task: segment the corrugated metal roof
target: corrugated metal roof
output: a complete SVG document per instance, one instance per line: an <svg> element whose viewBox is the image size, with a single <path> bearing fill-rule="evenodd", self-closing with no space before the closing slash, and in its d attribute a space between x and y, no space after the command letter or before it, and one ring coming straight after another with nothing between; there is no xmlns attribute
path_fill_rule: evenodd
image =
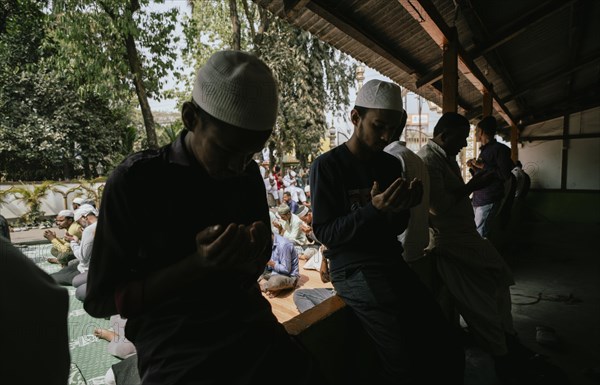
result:
<svg viewBox="0 0 600 385"><path fill-rule="evenodd" d="M554 0L548 1L528 0L514 1L458 0L402 0L406 8L397 0L255 0L256 3L304 30L308 31L416 93L441 105L441 79L433 75L433 81L419 87L417 85L431 74L439 74L442 62L442 49L430 36L417 19L432 9L442 18L441 28L456 27L459 43L464 54L485 77L484 82L492 85L498 102L504 106L504 116L525 125L573 112L600 105L600 22L600 1L576 0ZM459 73L459 110L472 119L481 116L482 92L469 79ZM289 8L298 7L296 11L288 17L284 11L284 2Z"/></svg>

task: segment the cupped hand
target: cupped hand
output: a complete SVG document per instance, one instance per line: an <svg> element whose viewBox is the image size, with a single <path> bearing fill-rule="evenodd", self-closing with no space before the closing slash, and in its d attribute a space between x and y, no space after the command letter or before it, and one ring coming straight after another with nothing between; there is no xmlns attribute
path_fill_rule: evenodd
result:
<svg viewBox="0 0 600 385"><path fill-rule="evenodd" d="M269 241L268 230L264 223L260 222L255 222L249 226L232 223L226 226L220 225L211 226L198 233L196 237L197 255L197 259L198 265L202 268L230 270L249 270L254 272L259 264L264 266L265 261L259 261Z"/></svg>
<svg viewBox="0 0 600 385"><path fill-rule="evenodd" d="M410 207L413 207L418 205L422 202L424 190L423 183L422 181L416 178L414 178L411 182L409 188L410 193L411 197Z"/></svg>
<svg viewBox="0 0 600 385"><path fill-rule="evenodd" d="M408 209L417 205L422 201L423 189L422 183L419 179L414 179L410 182L401 178L397 178L384 192L380 193L379 185L375 181L371 191L372 199L372 204L379 210L386 212L396 212Z"/></svg>

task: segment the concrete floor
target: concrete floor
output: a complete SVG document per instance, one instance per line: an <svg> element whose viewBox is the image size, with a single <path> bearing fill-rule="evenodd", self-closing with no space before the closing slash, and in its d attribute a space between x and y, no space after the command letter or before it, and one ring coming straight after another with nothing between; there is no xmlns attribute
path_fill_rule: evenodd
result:
<svg viewBox="0 0 600 385"><path fill-rule="evenodd" d="M538 222L527 222L518 227L519 237L512 237L513 243L503 253L514 273L516 285L511 288L513 304L513 320L521 340L526 346L547 357L549 362L554 364L564 371L570 384L600 384L600 378L591 376L587 372L593 369L597 372L600 367L600 258L597 245L600 238L600 224L581 224ZM561 342L559 346L554 348L544 347L536 342L536 326L548 326L554 329Z"/></svg>

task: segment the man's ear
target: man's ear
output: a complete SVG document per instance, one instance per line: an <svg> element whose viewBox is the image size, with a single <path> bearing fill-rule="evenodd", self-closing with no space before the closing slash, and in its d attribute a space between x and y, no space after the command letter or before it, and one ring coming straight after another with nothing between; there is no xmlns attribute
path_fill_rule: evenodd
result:
<svg viewBox="0 0 600 385"><path fill-rule="evenodd" d="M360 116L357 110L356 109L352 109L350 114L351 120L351 121L354 125L358 125L358 124L360 120Z"/></svg>
<svg viewBox="0 0 600 385"><path fill-rule="evenodd" d="M189 131L194 132L196 127L201 121L199 115L196 110L196 109L192 103L188 101L183 103L182 110L182 121L185 127Z"/></svg>

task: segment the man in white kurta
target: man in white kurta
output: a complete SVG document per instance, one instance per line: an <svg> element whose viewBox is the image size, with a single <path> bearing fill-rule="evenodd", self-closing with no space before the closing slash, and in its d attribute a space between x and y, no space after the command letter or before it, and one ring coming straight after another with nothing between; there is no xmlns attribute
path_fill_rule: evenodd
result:
<svg viewBox="0 0 600 385"><path fill-rule="evenodd" d="M511 313L511 303L509 286L514 284L511 272L503 259L490 242L480 236L476 229L469 194L487 182L477 178L466 185L461 176L456 156L462 147L466 146L466 138L469 132L469 122L462 116L453 113L446 118L442 117L434 130L434 137L418 153L428 168L430 183L430 224L434 231L433 245L439 275L446 286L458 310L468 325L471 333L483 348L496 357L505 356L508 352L506 339L515 336Z"/></svg>
<svg viewBox="0 0 600 385"><path fill-rule="evenodd" d="M415 178L422 181L423 187L423 197L420 204L410 209L410 219L407 229L398 238L402 243L404 249L403 256L404 260L409 263L414 262L420 259L424 256L424 249L429 245L429 228L428 221L429 199L429 192L430 188L429 177L427 168L422 159L406 146L406 142L396 140L389 144L384 150L389 154L393 155L401 161L403 168L402 178L410 181Z"/></svg>

